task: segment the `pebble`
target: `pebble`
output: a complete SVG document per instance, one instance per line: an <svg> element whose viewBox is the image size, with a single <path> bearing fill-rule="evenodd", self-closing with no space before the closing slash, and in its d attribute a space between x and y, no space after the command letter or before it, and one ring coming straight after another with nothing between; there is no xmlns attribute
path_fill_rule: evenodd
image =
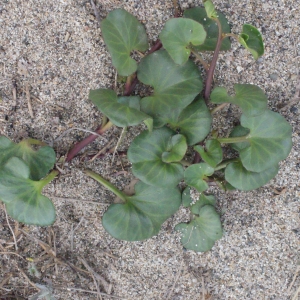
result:
<svg viewBox="0 0 300 300"><path fill-rule="evenodd" d="M278 79L278 75L275 73L273 73L269 75L269 77L271 80L276 81Z"/></svg>

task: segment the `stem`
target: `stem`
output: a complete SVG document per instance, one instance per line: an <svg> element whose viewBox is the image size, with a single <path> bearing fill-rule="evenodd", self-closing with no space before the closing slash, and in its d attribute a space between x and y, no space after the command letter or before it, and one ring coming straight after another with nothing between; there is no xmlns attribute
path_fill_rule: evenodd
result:
<svg viewBox="0 0 300 300"><path fill-rule="evenodd" d="M138 82L137 76L136 73L133 74L127 77L127 79L125 84L125 88L123 94L125 96L129 96L133 91L135 87Z"/></svg>
<svg viewBox="0 0 300 300"><path fill-rule="evenodd" d="M229 104L230 103L223 103L219 105L212 109L211 112L212 115L219 111L220 110L221 110Z"/></svg>
<svg viewBox="0 0 300 300"><path fill-rule="evenodd" d="M67 162L71 161L81 150L96 139L97 139L98 135L92 134L90 135L78 143L74 145L74 146L69 152L67 156L66 161ZM102 127L101 127L95 131L97 134L101 135L106 131L113 126L113 123L109 121Z"/></svg>
<svg viewBox="0 0 300 300"><path fill-rule="evenodd" d="M204 94L204 98L206 101L208 100L210 96L212 83L213 79L214 72L216 65L222 42L222 27L220 22L218 19L214 19L218 26L219 31L218 36L218 38L216 46L214 53L209 69L207 73L207 77L206 81Z"/></svg>
<svg viewBox="0 0 300 300"><path fill-rule="evenodd" d="M235 39L239 42L239 36L235 34L231 33L223 33L222 36L222 40L228 37L231 37Z"/></svg>
<svg viewBox="0 0 300 300"><path fill-rule="evenodd" d="M59 173L59 171L55 170L53 170L53 171L46 176L46 177L39 181L36 181L36 186L40 193L42 191L43 187L50 183Z"/></svg>
<svg viewBox="0 0 300 300"><path fill-rule="evenodd" d="M27 138L29 139L26 139L20 142L21 144L34 145L46 146L47 145L46 143L36 139L31 138Z"/></svg>
<svg viewBox="0 0 300 300"><path fill-rule="evenodd" d="M236 143L245 142L248 140L249 136L249 133L248 135L237 137L220 138L217 138L217 140L221 143Z"/></svg>
<svg viewBox="0 0 300 300"><path fill-rule="evenodd" d="M162 44L160 40L157 40L155 44L152 46L147 54L148 55L158 50L162 47Z"/></svg>
<svg viewBox="0 0 300 300"><path fill-rule="evenodd" d="M196 58L202 65L207 72L209 71L209 64L206 64L208 63L204 61L202 57L196 50L191 47L190 48L191 52L193 53Z"/></svg>
<svg viewBox="0 0 300 300"><path fill-rule="evenodd" d="M94 179L112 192L126 203L127 201L126 197L127 197L125 193L122 192L118 189L112 184L106 180L98 174L90 170L85 170L85 173L89 176Z"/></svg>
<svg viewBox="0 0 300 300"><path fill-rule="evenodd" d="M234 162L240 161L239 160L238 158L232 158L234 159L229 159L222 162L218 165L215 167L215 171L220 170L226 167L229 163Z"/></svg>

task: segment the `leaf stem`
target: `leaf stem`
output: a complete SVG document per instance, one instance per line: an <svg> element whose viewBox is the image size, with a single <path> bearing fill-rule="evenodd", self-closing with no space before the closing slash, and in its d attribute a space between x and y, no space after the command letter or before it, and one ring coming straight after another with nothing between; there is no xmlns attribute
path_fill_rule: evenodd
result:
<svg viewBox="0 0 300 300"><path fill-rule="evenodd" d="M209 71L209 64L205 61L204 60L200 54L192 47L189 48L196 58L196 60L198 60L202 65L207 72Z"/></svg>
<svg viewBox="0 0 300 300"><path fill-rule="evenodd" d="M231 37L235 39L239 42L239 36L235 34L231 33L223 33L222 36L222 40L228 37Z"/></svg>
<svg viewBox="0 0 300 300"><path fill-rule="evenodd" d="M46 177L39 181L36 181L37 187L40 192L42 191L43 187L44 187L52 181L59 173L59 171L55 170L54 170L50 172Z"/></svg>
<svg viewBox="0 0 300 300"><path fill-rule="evenodd" d="M212 115L221 110L229 104L230 103L223 103L219 105L212 109L211 112Z"/></svg>
<svg viewBox="0 0 300 300"><path fill-rule="evenodd" d="M249 133L248 135L237 137L220 138L217 138L217 140L221 143L235 143L246 142L248 140L249 136Z"/></svg>
<svg viewBox="0 0 300 300"><path fill-rule="evenodd" d="M29 139L26 139L20 142L19 144L34 145L44 146L48 145L46 143L36 139L31 138L27 138Z"/></svg>
<svg viewBox="0 0 300 300"><path fill-rule="evenodd" d="M127 202L126 198L126 194L122 192L112 184L106 180L98 174L90 170L85 170L85 173L92 178L101 184L112 192L126 203Z"/></svg>
<svg viewBox="0 0 300 300"><path fill-rule="evenodd" d="M228 164L232 162L236 162L239 161L239 158L235 158L231 159L225 160L215 167L215 171L221 170L221 169L225 168Z"/></svg>

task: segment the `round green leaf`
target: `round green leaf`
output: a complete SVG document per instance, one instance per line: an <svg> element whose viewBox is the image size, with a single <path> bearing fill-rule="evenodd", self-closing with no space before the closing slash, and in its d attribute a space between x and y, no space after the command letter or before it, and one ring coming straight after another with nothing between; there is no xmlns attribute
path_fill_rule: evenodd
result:
<svg viewBox="0 0 300 300"><path fill-rule="evenodd" d="M192 197L191 199L191 195L190 193L191 189L189 186L185 188L182 193L182 205L185 207L189 207L193 201Z"/></svg>
<svg viewBox="0 0 300 300"><path fill-rule="evenodd" d="M259 173L249 171L243 166L241 162L235 162L227 165L225 172L225 179L234 187L240 190L247 191L256 189L266 184L270 180L275 177L278 171L278 165L274 166L263 171Z"/></svg>
<svg viewBox="0 0 300 300"><path fill-rule="evenodd" d="M162 161L168 163L174 162L178 162L182 160L187 150L187 145L185 136L181 135L182 134L178 134L173 136L169 139L168 150L162 154Z"/></svg>
<svg viewBox="0 0 300 300"><path fill-rule="evenodd" d="M270 168L276 165L288 156L292 147L292 126L279 114L269 110L267 110L262 114L255 117L248 117L244 115L241 116L241 125L251 131L245 140L251 144L249 146L240 150L240 156L242 163L247 170L254 172L261 172Z"/></svg>
<svg viewBox="0 0 300 300"><path fill-rule="evenodd" d="M132 15L123 9L116 9L108 14L106 18L101 23L101 29L103 38L108 49L112 57L112 62L120 76L128 76L134 73L137 69L137 62L129 56L132 50L146 51L148 48L148 44L147 37L144 26Z"/></svg>
<svg viewBox="0 0 300 300"><path fill-rule="evenodd" d="M155 187L147 185L142 182L138 182L135 187L136 192L134 196L126 196L126 204L112 204L104 214L102 220L104 228L114 237L117 239L131 241L137 241L149 238L158 233L164 221L174 214L179 208L181 201L181 195L177 187L169 188Z"/></svg>
<svg viewBox="0 0 300 300"><path fill-rule="evenodd" d="M180 65L184 64L188 59L191 52L189 48L190 44L194 46L202 45L206 37L206 33L202 25L195 21L190 19L175 18L167 21L159 37L164 47L175 62Z"/></svg>
<svg viewBox="0 0 300 300"><path fill-rule="evenodd" d="M234 127L229 136L230 137L241 137L246 136L249 134L250 130L239 125L235 127ZM237 151L240 151L245 148L249 147L249 145L250 145L248 141L244 141L246 142L234 143L230 144L231 147Z"/></svg>
<svg viewBox="0 0 300 300"><path fill-rule="evenodd" d="M211 114L204 101L202 97L198 96L195 101L186 107L181 113L178 118L171 118L167 121L172 128L176 128L182 134L186 137L188 145L193 145L205 139L210 131L212 119Z"/></svg>
<svg viewBox="0 0 300 300"><path fill-rule="evenodd" d="M134 139L129 148L127 153L128 157L132 164L132 171L135 176L144 182L150 185L159 186L163 185L166 186L175 186L183 179L183 166L179 163L167 163L162 160L163 153L168 151L170 137L171 139L174 134L174 132L170 129L166 127L162 127L162 128L154 130L151 133L147 131L142 132L141 134Z"/></svg>
<svg viewBox="0 0 300 300"><path fill-rule="evenodd" d="M116 94L113 90L107 89L99 89L97 90L91 90L89 94L89 98L98 109L111 120L111 122L120 127L132 126L137 125L144 121L145 122L149 119L151 119L151 117L140 111L140 106L139 102L140 98L136 96L122 97L118 98Z"/></svg>
<svg viewBox="0 0 300 300"><path fill-rule="evenodd" d="M196 145L194 148L200 155L202 159L212 167L214 168L221 162L223 158L223 154L222 150L221 145L217 140L209 140L205 142L206 151L202 146Z"/></svg>
<svg viewBox="0 0 300 300"><path fill-rule="evenodd" d="M36 150L32 149L31 140L24 140L17 144L14 143L4 136L0 136L0 169L7 162L9 158L13 157L17 157L22 159L28 164L30 171L30 178L34 180L39 180L45 176L53 167L55 163L56 159L56 155L54 151L51 147L47 146L43 146Z"/></svg>
<svg viewBox="0 0 300 300"><path fill-rule="evenodd" d="M218 17L218 15L215 9L214 5L211 0L205 0L203 1L205 10L208 17L212 19L217 19Z"/></svg>
<svg viewBox="0 0 300 300"><path fill-rule="evenodd" d="M196 203L191 206L191 212L198 215L199 214L202 207L206 205L208 205L215 206L216 202L214 195L206 195L202 193L201 193L199 198L196 202Z"/></svg>
<svg viewBox="0 0 300 300"><path fill-rule="evenodd" d="M186 18L192 19L202 24L207 34L205 42L199 46L195 46L194 48L200 51L215 51L216 45L218 38L218 31L219 33L218 27L215 21L209 18L206 13L205 8L198 7L185 10L183 16ZM218 10L217 15L222 27L222 33L230 33L230 28L229 23L225 16L220 12ZM222 42L221 49L225 51L231 49L231 44L229 38L225 38Z"/></svg>
<svg viewBox="0 0 300 300"><path fill-rule="evenodd" d="M257 28L253 26L248 24L244 24L242 32L239 37L239 41L242 46L243 46L253 55L254 59L257 59L264 54L264 46L262 36L258 29Z"/></svg>
<svg viewBox="0 0 300 300"><path fill-rule="evenodd" d="M241 108L243 113L247 116L254 116L262 114L267 108L267 98L263 91L257 86L249 84L235 84L234 86L235 92L235 96L229 96L225 88L223 87L216 87L212 92L210 98L212 103L224 103L228 102L237 105Z"/></svg>
<svg viewBox="0 0 300 300"><path fill-rule="evenodd" d="M205 180L204 180L206 176L210 176L214 173L214 169L212 167L205 163L197 163L199 164L194 164L190 166L185 170L184 175L184 179L186 183L187 184L195 188L200 192L202 192L208 189L208 185Z"/></svg>
<svg viewBox="0 0 300 300"><path fill-rule="evenodd" d="M16 220L23 223L28 224L43 226L51 225L55 220L55 209L50 199L41 194L42 187L45 185L42 181L34 181L29 178L30 174L30 169L27 163L18 157L12 157L7 162L0 170L0 199L6 204L6 208L9 215Z"/></svg>
<svg viewBox="0 0 300 300"><path fill-rule="evenodd" d="M176 225L175 229L181 232L182 235L181 240L182 245L187 249L192 250L199 252L204 252L210 250L213 246L216 240L220 239L222 236L222 228L219 216L212 205L206 205L201 208L199 212L199 216L196 216L189 224L183 223Z"/></svg>
<svg viewBox="0 0 300 300"><path fill-rule="evenodd" d="M190 59L183 65L179 65L175 63L165 50L160 50L144 57L139 65L137 75L139 80L146 85L150 85L154 88L154 92L152 96L143 98L141 101L141 110L154 118L154 127L161 127L166 123L166 119L178 117L182 110L193 101L197 94L199 94L202 89L202 82L198 68Z"/></svg>

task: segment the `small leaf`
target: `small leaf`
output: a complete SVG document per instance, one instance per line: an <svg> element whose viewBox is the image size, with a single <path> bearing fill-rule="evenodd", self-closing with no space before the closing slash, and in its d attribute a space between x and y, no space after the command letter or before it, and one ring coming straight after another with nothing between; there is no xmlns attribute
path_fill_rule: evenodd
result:
<svg viewBox="0 0 300 300"><path fill-rule="evenodd" d="M204 0L203 3L204 1L204 6L207 16L211 19L217 19L218 17L218 15L215 9L214 5L211 0Z"/></svg>
<svg viewBox="0 0 300 300"><path fill-rule="evenodd" d="M104 214L102 220L104 228L114 237L117 239L131 241L137 241L149 238L158 233L164 221L174 214L179 208L181 201L181 196L179 190L175 187L171 188L155 187L147 185L142 182L138 182L135 187L136 193L134 196L126 196L126 204L112 204Z"/></svg>
<svg viewBox="0 0 300 300"><path fill-rule="evenodd" d="M234 127L232 131L229 136L230 137L238 137L247 136L250 132L250 130L239 125L235 127ZM244 141L246 142L234 143L230 144L231 147L237 151L240 151L245 148L249 147L249 145L250 145L248 141Z"/></svg>
<svg viewBox="0 0 300 300"><path fill-rule="evenodd" d="M171 139L174 133L170 128L163 127L152 131L152 133L145 131L135 138L129 148L127 153L128 157L132 164L132 171L135 176L147 184L157 186L175 186L183 179L183 166L179 163L167 163L162 160L162 156L164 152L168 151L170 137Z"/></svg>
<svg viewBox="0 0 300 300"><path fill-rule="evenodd" d="M116 9L108 14L106 18L101 23L101 29L103 38L108 49L112 57L112 62L120 76L128 76L134 73L137 69L137 62L129 56L132 50L146 51L148 48L148 44L147 37L144 26L132 15L123 9Z"/></svg>
<svg viewBox="0 0 300 300"><path fill-rule="evenodd" d="M267 108L267 98L263 91L257 86L249 84L235 84L234 87L236 94L235 96L229 96L225 88L223 87L216 87L212 92L210 97L212 103L224 103L228 102L237 105L241 108L243 113L247 116L254 116L262 114Z"/></svg>
<svg viewBox="0 0 300 300"><path fill-rule="evenodd" d="M212 205L206 205L199 210L199 216L195 217L191 222L187 224L183 223L176 225L175 229L182 233L181 242L183 246L187 249L192 250L199 252L204 252L210 250L213 246L216 240L220 239L222 236L222 228L219 216Z"/></svg>
<svg viewBox="0 0 300 300"><path fill-rule="evenodd" d="M147 115L139 110L140 106L139 102L140 98L136 96L122 97L124 96L118 98L116 94L113 90L107 89L100 89L96 90L91 90L89 94L89 98L98 109L111 120L111 122L120 127L124 127L137 125L144 121L145 123L149 122L150 116Z"/></svg>
<svg viewBox="0 0 300 300"><path fill-rule="evenodd" d="M176 18L167 21L159 37L164 47L175 62L180 65L186 63L191 53L189 46L191 45L196 46L201 45L205 41L206 33L202 25L195 21L190 19Z"/></svg>
<svg viewBox="0 0 300 300"><path fill-rule="evenodd" d="M166 119L171 118L178 117L181 111L192 102L202 89L202 82L198 68L190 59L184 65L180 66L175 63L165 50L159 50L143 58L139 65L137 75L139 80L146 85L150 85L154 88L154 92L152 96L146 97L141 100L141 110L153 117L155 127L161 127L166 123Z"/></svg>
<svg viewBox="0 0 300 300"><path fill-rule="evenodd" d="M191 195L190 193L191 189L189 186L185 188L182 193L182 205L185 207L189 207L193 201L192 197L191 199Z"/></svg>
<svg viewBox="0 0 300 300"><path fill-rule="evenodd" d="M162 154L162 161L167 163L176 162L180 162L183 158L187 150L187 145L185 136L181 135L182 134L178 134L173 136L169 139L168 150Z"/></svg>
<svg viewBox="0 0 300 300"><path fill-rule="evenodd" d="M253 26L248 24L244 24L242 32L239 37L239 41L241 45L245 47L253 56L256 61L260 56L264 55L264 45L261 33L259 31L256 27Z"/></svg>
<svg viewBox="0 0 300 300"><path fill-rule="evenodd" d="M225 172L225 179L234 187L240 190L247 191L256 189L264 185L273 178L275 177L278 172L278 165L274 166L259 173L249 171L243 167L242 162L235 162L227 165Z"/></svg>
<svg viewBox="0 0 300 300"><path fill-rule="evenodd" d="M6 204L6 208L9 215L16 220L23 223L28 224L43 226L51 225L55 220L55 209L50 199L42 195L41 191L45 183L42 181L34 181L29 178L30 174L30 168L23 160L17 157L11 157L0 171L0 199ZM54 176L57 174L54 170Z"/></svg>
<svg viewBox="0 0 300 300"><path fill-rule="evenodd" d="M202 24L207 34L205 42L201 45L193 47L200 51L214 51L217 43L219 30L217 25L215 21L209 18L206 13L205 8L198 7L185 10L183 16L186 18L192 19ZM220 12L218 10L217 14L222 27L222 33L230 33L230 28L229 23L225 16ZM230 38L224 38L221 45L221 50L224 51L230 50L231 46Z"/></svg>
<svg viewBox="0 0 300 300"><path fill-rule="evenodd" d="M203 147L198 145L193 148L200 154L200 155L202 159L212 167L214 168L221 162L223 158L223 154L222 150L221 145L217 140L208 140L205 145L206 149L206 152L205 149Z"/></svg>
<svg viewBox="0 0 300 300"><path fill-rule="evenodd" d="M184 175L184 179L186 183L187 184L195 188L200 192L202 192L208 189L208 185L204 179L208 176L212 175L214 173L214 169L212 167L205 163L197 163L199 164L194 164L190 166L185 170Z"/></svg>
<svg viewBox="0 0 300 300"><path fill-rule="evenodd" d="M203 206L208 205L215 206L216 202L214 195L206 195L202 193L201 193L199 198L196 202L196 203L191 206L191 212L197 215L199 215L200 211Z"/></svg>
<svg viewBox="0 0 300 300"><path fill-rule="evenodd" d="M51 147L47 146L41 146L38 150L34 150L31 145L31 139L25 140L17 144L14 143L4 136L0 136L0 169L7 162L9 158L13 157L17 157L22 159L28 164L30 171L30 178L34 180L39 180L45 176L53 167L56 160L56 155L54 151Z"/></svg>
<svg viewBox="0 0 300 300"><path fill-rule="evenodd" d="M168 122L172 128L176 128L182 134L186 136L187 141L188 145L193 145L205 139L210 131L212 119L211 114L205 103L204 99L202 97L198 96L195 100L182 111L178 118L171 118L167 120L167 124Z"/></svg>

